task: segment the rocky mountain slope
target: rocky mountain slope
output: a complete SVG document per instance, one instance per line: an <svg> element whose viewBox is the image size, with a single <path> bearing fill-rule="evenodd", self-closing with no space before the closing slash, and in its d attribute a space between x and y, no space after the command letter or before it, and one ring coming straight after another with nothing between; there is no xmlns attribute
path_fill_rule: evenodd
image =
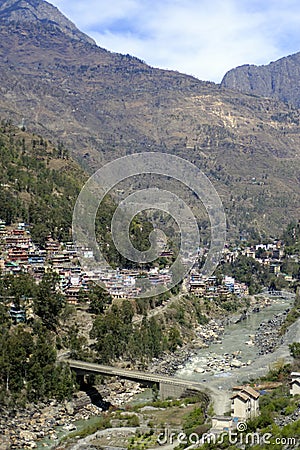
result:
<svg viewBox="0 0 300 450"><path fill-rule="evenodd" d="M94 40L78 30L76 26L71 21L61 14L58 9L46 1L34 0L0 0L0 20L2 24L15 22L21 24L28 24L33 23L42 25L49 25L53 28L58 28L73 39L93 44L95 44Z"/></svg>
<svg viewBox="0 0 300 450"><path fill-rule="evenodd" d="M42 0L8 0L0 3L0 115L11 118L15 123L20 123L24 117L27 129L54 140L62 140L76 158L89 170L93 170L103 163L125 154L144 151L158 151L174 153L195 163L208 175L220 194L227 211L229 232L236 236L246 229L249 234L258 230L262 235L276 233L289 221L300 214L299 151L300 138L299 111L280 102L236 92L177 72L155 69L134 57L109 52L99 47L71 24L58 10Z"/></svg>
<svg viewBox="0 0 300 450"><path fill-rule="evenodd" d="M244 65L231 70L225 74L221 84L223 87L233 89L245 93L277 99L291 104L298 108L300 107L300 52L280 59L267 65L260 66L250 65Z"/></svg>

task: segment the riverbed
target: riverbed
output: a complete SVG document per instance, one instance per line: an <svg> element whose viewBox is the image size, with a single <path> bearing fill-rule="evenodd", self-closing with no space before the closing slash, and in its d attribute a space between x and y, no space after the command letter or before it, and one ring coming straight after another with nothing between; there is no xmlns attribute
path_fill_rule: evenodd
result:
<svg viewBox="0 0 300 450"><path fill-rule="evenodd" d="M222 337L221 342L210 344L207 348L197 350L196 354L186 363L184 367L176 372L176 377L204 383L214 393L213 398L215 406L215 413L222 414L228 410L230 403L231 388L235 385L250 381L265 374L274 362L282 358L288 363L291 359L288 347L289 343L300 340L300 332L299 321L291 326L275 351L266 355L259 355L259 349L255 344L254 336L259 326L262 322L266 322L292 306L293 302L293 298L288 297L284 298L275 298L271 305L263 309L259 312L253 313L244 320L238 323L229 325L226 329Z"/></svg>
<svg viewBox="0 0 300 450"><path fill-rule="evenodd" d="M245 320L226 326L225 331L218 342L210 344L207 348L198 349L194 355L185 363L183 368L174 373L176 377L203 382L212 396L215 414L223 414L230 409L231 388L235 385L250 381L266 373L271 364L280 358L284 358L288 363L289 357L288 344L300 339L300 320L291 326L282 343L274 352L267 355L259 356L259 349L255 344L255 334L261 323L266 322L292 306L293 302L292 297L274 299L271 305L262 309L258 312L250 314ZM136 402L149 400L152 396L151 391L146 390L136 398ZM75 422L78 430L92 424L96 419L92 417L87 421ZM52 444L48 441L39 444L38 449L46 448L41 445L47 443L50 449ZM57 430L58 437L61 437L62 430ZM107 430L106 433L113 433L113 430Z"/></svg>

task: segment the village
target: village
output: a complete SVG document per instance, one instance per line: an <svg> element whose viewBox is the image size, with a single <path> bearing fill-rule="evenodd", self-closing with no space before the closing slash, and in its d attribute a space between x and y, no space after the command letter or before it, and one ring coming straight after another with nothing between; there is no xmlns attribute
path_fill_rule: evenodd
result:
<svg viewBox="0 0 300 450"><path fill-rule="evenodd" d="M39 248L32 240L29 226L24 223L19 223L13 226L7 226L4 221L0 219L0 270L2 275L17 275L21 273L29 273L38 284L45 273L49 271L56 272L59 276L59 288L68 303L76 305L85 299L91 282L100 283L104 286L113 299L130 299L139 295L138 279L142 277L148 279L150 285L157 286L162 285L167 287L171 280L171 275L168 264L163 268L154 267L148 270L130 270L126 269L88 270L80 265L79 251L86 258L93 258L93 252L89 249L77 249L72 242L60 242L54 239L49 235L43 248ZM233 294L239 296L245 296L249 294L248 286L229 276L223 275L221 280L214 276L204 278L198 268L194 268L191 272L185 285L185 289L192 294L210 299L219 298L226 300ZM232 248L225 246L222 258L224 262L232 263L241 255L255 260L275 276L282 275L288 283L295 281L290 274L281 274L281 265L284 254L284 244L281 240L266 244L258 244L252 247L243 247ZM24 320L24 311L16 309L11 298L11 313L18 322ZM161 256L170 258L171 252L165 250ZM295 258L292 254L291 258Z"/></svg>

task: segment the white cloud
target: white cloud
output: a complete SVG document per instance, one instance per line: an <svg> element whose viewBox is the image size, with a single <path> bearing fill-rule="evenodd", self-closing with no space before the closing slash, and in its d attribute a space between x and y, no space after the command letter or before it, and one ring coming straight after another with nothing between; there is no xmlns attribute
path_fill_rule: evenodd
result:
<svg viewBox="0 0 300 450"><path fill-rule="evenodd" d="M93 37L100 46L112 51L134 55L144 60L149 64L158 67L171 69L194 75L201 79L220 81L225 72L231 68L245 63L264 64L283 56L300 50L300 34L299 30L300 12L300 4L295 0L267 0L263 2L256 0L249 1L239 0L117 0L110 2L106 0L88 0L84 2L77 0L56 0L52 2L73 21L83 31Z"/></svg>

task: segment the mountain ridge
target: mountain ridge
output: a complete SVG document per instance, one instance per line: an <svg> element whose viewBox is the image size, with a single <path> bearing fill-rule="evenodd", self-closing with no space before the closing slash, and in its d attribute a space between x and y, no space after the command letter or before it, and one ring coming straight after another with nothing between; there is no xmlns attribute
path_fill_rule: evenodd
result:
<svg viewBox="0 0 300 450"><path fill-rule="evenodd" d="M96 45L95 41L77 28L75 24L65 17L58 8L46 1L36 0L2 0L0 3L0 24L6 21L18 23L29 23L38 22L51 25L58 27L71 37L80 40L87 42L93 45Z"/></svg>
<svg viewBox="0 0 300 450"><path fill-rule="evenodd" d="M225 74L221 82L222 87L239 91L245 93L267 97L282 101L290 104L298 108L300 107L300 52L281 58L266 65L259 66L247 64L232 69Z"/></svg>
<svg viewBox="0 0 300 450"><path fill-rule="evenodd" d="M230 233L238 235L244 230L257 230L263 235L277 232L288 222L291 215L300 215L299 195L300 139L300 111L279 101L241 93L173 71L152 68L134 56L113 53L82 39L75 38L60 26L37 20L20 22L4 17L0 22L0 114L19 124L24 117L28 129L52 140L61 140L81 164L90 171L94 171L102 164L128 154L144 151L169 152L185 158L198 166L214 183L226 207ZM14 2L10 0L10 4L23 4L24 0Z"/></svg>

